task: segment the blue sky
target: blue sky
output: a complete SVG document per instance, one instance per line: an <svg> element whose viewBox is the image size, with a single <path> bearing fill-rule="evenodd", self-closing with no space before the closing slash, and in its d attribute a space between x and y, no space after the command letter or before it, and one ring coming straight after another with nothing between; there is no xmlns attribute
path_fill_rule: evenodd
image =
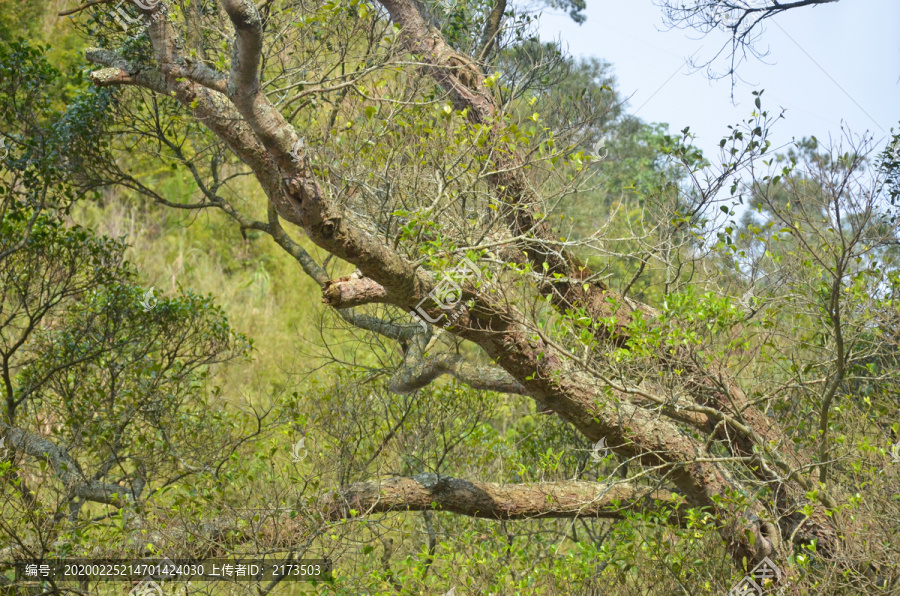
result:
<svg viewBox="0 0 900 596"><path fill-rule="evenodd" d="M741 66L732 104L730 80L710 81L702 71L692 71L684 61L698 50L697 59L711 56L728 38L725 32L716 30L705 37L692 30L664 30L661 10L649 0L587 0L587 21L579 26L561 12L544 11L539 31L543 40L560 39L571 54L584 57L592 56L611 61L622 96L632 95L628 110L648 122L666 122L674 132L688 126L700 137L695 141L709 158L717 154L719 139L728 133L727 126L749 117L753 107L752 90L765 89L763 107L773 113L785 107L785 119L780 121L770 137L777 146L811 134L823 140L842 137L842 125L857 135L868 131L883 146L892 127L896 130L900 119L900 0L841 0L835 3L791 10L769 21L758 47L770 51L763 63L752 58Z"/></svg>

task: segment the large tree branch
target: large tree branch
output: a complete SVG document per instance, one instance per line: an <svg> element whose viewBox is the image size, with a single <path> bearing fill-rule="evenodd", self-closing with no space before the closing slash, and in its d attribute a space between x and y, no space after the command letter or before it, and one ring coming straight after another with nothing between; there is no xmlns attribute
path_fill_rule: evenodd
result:
<svg viewBox="0 0 900 596"><path fill-rule="evenodd" d="M333 493L333 503L328 515L330 519L353 517L350 510L356 511L355 516L396 511L446 511L474 517L504 520L514 520L538 518L565 518L586 517L620 519L629 512L666 510L671 521L680 521L685 501L675 493L625 483L617 484L570 482L507 485L442 477L432 474L421 474L411 478L396 478L380 481L357 483Z"/></svg>
<svg viewBox="0 0 900 596"><path fill-rule="evenodd" d="M104 69L90 73L89 77L96 86L118 86L127 85L143 87L158 93L165 94L167 89L165 79L158 70L148 67L133 64L109 49L90 48L85 51L85 58L90 62L109 67Z"/></svg>
<svg viewBox="0 0 900 596"><path fill-rule="evenodd" d="M232 549L250 544L259 551L271 548L304 550L334 522L384 513L418 511L440 511L493 520L522 520L548 518L573 518L623 519L630 513L650 512L661 514L672 525L682 525L688 520L686 499L671 491L626 482L602 483L571 481L525 484L500 484L426 474L357 483L320 494L313 515L293 516L283 509L256 510L252 520L239 513L208 519L161 516L165 522L161 528L149 529L139 515L130 519L139 530L131 533L128 543L143 554L150 555L144 548L149 543L162 547L173 558L226 556ZM19 547L10 547L1 553L8 558L19 552Z"/></svg>

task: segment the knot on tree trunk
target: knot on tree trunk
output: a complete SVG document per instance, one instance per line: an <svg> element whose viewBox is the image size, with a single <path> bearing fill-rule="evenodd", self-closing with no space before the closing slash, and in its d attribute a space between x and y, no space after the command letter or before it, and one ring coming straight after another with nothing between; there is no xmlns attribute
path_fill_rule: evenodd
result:
<svg viewBox="0 0 900 596"><path fill-rule="evenodd" d="M756 515L750 514L743 517L738 517L731 525L730 532L732 539L729 550L736 561L741 562L746 559L749 568L759 563L767 557L774 560L776 552L781 543L781 535L777 526L772 522L759 519Z"/></svg>

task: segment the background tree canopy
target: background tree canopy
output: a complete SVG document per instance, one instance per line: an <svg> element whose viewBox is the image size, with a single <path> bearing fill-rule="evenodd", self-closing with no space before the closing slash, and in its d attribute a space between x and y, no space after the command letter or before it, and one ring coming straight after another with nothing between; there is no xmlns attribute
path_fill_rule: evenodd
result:
<svg viewBox="0 0 900 596"><path fill-rule="evenodd" d="M67 582L15 575L11 561L61 558L330 559L335 571L326 581L162 582L164 593L405 594L722 594L825 594L900 594L900 501L898 189L900 135L880 151L869 137L852 135L826 146L813 137L774 152L767 135L778 119L757 91L753 113L728 131L717 157L694 148L690 129L676 132L630 115L607 62L575 59L534 35L541 8L561 9L582 23L583 0L512 4L504 0L154 1L44 5L0 6L0 373L4 408L0 428L0 583L13 594L120 593L132 585L90 580ZM703 28L726 9L757 23L781 11L817 3L663 5L668 24ZM732 29L734 44L747 43L752 27L739 20ZM759 565L775 565L779 573L763 578Z"/></svg>

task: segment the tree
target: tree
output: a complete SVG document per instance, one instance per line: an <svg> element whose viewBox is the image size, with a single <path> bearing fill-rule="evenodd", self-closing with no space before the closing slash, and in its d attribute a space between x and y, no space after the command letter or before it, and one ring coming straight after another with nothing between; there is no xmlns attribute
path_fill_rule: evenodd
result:
<svg viewBox="0 0 900 596"><path fill-rule="evenodd" d="M623 220L613 210L599 233L568 240L551 225L558 201L594 191L604 157L594 140L610 108L602 94L564 99L540 87L542 70L554 59L515 39L524 36L528 18L502 3L473 6L469 29L413 0L279 5L223 0L215 4L138 6L146 25L127 40L101 7L84 23L99 42L85 57L100 68L90 75L109 117L97 121L97 142L82 149L84 185L98 180L130 186L175 209L221 209L243 229L266 233L322 287L323 300L345 323L397 348L389 389L402 396L428 387L447 374L468 388L528 396L591 443L601 442L622 460L621 473L596 482L497 483L427 474L342 484L326 495L318 510L328 520L363 517L386 511L438 510L497 519L594 517L619 519L647 510L675 525L713 525L738 567L749 569L766 558L799 562L815 583L835 570L848 573L847 584L862 585L871 562L882 576L885 558L866 546L871 510L857 518L856 470L838 470L831 458L837 447L829 416L853 355L805 348L799 371L828 370L825 392L805 394L818 413L820 433L768 412L795 390L796 372L772 354L793 317L828 323L833 338L850 318L859 337L872 330L867 314L878 309L890 321L893 293L875 293L892 279L888 272L860 276L855 259L867 259L894 235L896 223L885 219L880 183L849 185L866 154L864 145L834 171L812 172L818 187L786 187L804 205L810 191L825 212L807 212L801 228L818 230L823 242L794 257L824 263L801 276L805 284L827 273L830 300L823 312L807 304L785 315L757 293L742 309L728 290L756 282L741 269L732 225L715 218L716 207L732 217L730 197L740 198L738 173L755 167L767 151L767 113L761 109L723 141L723 164L712 168L687 142L688 132L665 143L670 160L619 207L631 209L624 238L602 233ZM126 157L144 151L191 173L201 199L186 203L162 195L129 171ZM244 204L234 181L250 172L268 199L264 205ZM329 255L347 275L333 275L295 239L299 230ZM609 282L592 265L612 255L631 276ZM774 188L790 177L790 168L777 180L761 173L753 182ZM641 279L652 305L627 295ZM869 383L893 383L895 368L868 378ZM813 221L850 211L851 224ZM748 370L766 382L766 392L747 382ZM881 484L871 497L884 504L890 489ZM510 65L527 65L532 76L514 76ZM891 358L875 349L861 351L861 357ZM786 225L787 233L801 248L804 237ZM821 254L837 249L837 268ZM896 527L878 530L880 539L896 532ZM678 164L684 176L666 176ZM868 295L877 305L855 303ZM754 198L768 196L753 184Z"/></svg>
<svg viewBox="0 0 900 596"><path fill-rule="evenodd" d="M94 529L91 519L81 513L100 503L121 511L141 510L140 503L188 475L209 474L244 438L232 429L234 419L211 411L200 391L209 366L243 353L246 344L231 329L210 299L186 293L176 298L160 299L134 284L135 270L121 261L122 245L92 235L88 230L67 227L47 214L33 217L29 211L7 201L2 226L3 247L8 254L0 260L0 305L0 373L3 379L4 417L0 426L4 438L0 527L20 558L40 559L63 544L69 547L92 540ZM27 233L27 240L14 252L7 248Z"/></svg>
<svg viewBox="0 0 900 596"><path fill-rule="evenodd" d="M66 212L82 197L66 177L71 168L61 147L91 142L90 122L73 118L80 110L77 100L68 105L70 121L59 117L51 99L62 79L37 49L23 42L0 46L0 61L4 66L3 121L20 127L21 134L11 135L0 178L0 374L3 406L0 475L0 528L6 555L40 560L50 553L71 553L86 545L95 549L98 533L93 507L106 506L120 514L99 518L117 520L122 533L114 553L132 550L140 557L146 544L131 545L129 514L147 515L142 504L188 477L216 477L215 471L247 438L247 415L212 410L204 388L211 367L244 355L252 348L248 339L233 330L214 300L185 290L168 299L138 285L136 269L123 258L124 244L66 221ZM258 429L272 411L251 410Z"/></svg>

